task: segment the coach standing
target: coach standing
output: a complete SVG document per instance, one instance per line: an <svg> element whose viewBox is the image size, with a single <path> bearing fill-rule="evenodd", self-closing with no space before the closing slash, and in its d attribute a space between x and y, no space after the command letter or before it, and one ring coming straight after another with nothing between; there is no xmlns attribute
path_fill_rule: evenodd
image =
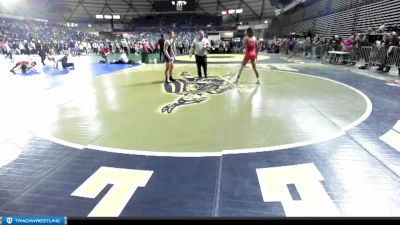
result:
<svg viewBox="0 0 400 225"><path fill-rule="evenodd" d="M201 69L202 66L203 68L205 78L207 78L207 53L210 46L210 44L209 40L204 37L204 31L200 30L199 32L198 30L198 36L193 42L191 46L190 55L189 54L190 58L194 52L195 56L199 78L202 78Z"/></svg>

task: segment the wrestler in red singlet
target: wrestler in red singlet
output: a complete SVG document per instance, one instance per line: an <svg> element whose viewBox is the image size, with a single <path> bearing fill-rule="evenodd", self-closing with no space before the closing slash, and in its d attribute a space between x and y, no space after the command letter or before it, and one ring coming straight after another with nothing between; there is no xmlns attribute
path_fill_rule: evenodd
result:
<svg viewBox="0 0 400 225"><path fill-rule="evenodd" d="M257 41L254 37L252 28L247 28L246 32L246 36L244 39L244 44L246 48L246 53L244 59L243 59L241 67L238 73L238 75L235 81L235 84L237 84L241 75L242 72L248 61L250 60L257 79L256 83L260 85L259 74L256 67L257 49Z"/></svg>
<svg viewBox="0 0 400 225"><path fill-rule="evenodd" d="M30 64L29 61L21 61L16 63L18 64L16 65L29 65Z"/></svg>
<svg viewBox="0 0 400 225"><path fill-rule="evenodd" d="M257 57L257 52L256 54L257 46L257 41L253 36L252 38L248 38L246 48L246 53L243 61L246 63L250 60L253 61L255 61Z"/></svg>
<svg viewBox="0 0 400 225"><path fill-rule="evenodd" d="M19 69L24 73L28 72L28 71L33 69L34 70L35 65L36 67L36 62L22 61L18 62L16 64L10 71L11 72L14 74L17 74L15 73L15 69Z"/></svg>

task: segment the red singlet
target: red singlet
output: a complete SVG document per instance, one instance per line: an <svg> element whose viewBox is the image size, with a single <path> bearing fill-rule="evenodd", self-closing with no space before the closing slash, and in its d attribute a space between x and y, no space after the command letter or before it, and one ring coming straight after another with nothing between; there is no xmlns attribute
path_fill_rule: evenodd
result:
<svg viewBox="0 0 400 225"><path fill-rule="evenodd" d="M254 61L256 60L257 56L256 51L257 45L257 41L253 38L249 38L247 42L246 51L245 58L244 56L244 61L247 63L249 60Z"/></svg>

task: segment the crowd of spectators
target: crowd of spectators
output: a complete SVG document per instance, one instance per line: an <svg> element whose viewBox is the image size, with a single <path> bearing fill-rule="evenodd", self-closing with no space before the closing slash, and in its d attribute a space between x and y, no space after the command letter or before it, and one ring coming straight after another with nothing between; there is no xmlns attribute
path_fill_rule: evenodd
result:
<svg viewBox="0 0 400 225"><path fill-rule="evenodd" d="M66 52L72 55L91 54L98 54L104 48L108 48L111 53L121 53L123 49L125 54L158 53L162 50L159 45L159 40L162 33L166 33L169 30L163 30L163 32L159 30L150 31L145 29L140 31L129 32L129 37L105 38L101 36L85 32L76 27L68 27L64 25L33 21L9 19L0 19L0 46L3 53L12 59L12 56L16 54L39 54L42 58L42 64L47 54L54 55L62 55ZM196 37L196 31L185 31L185 29L177 29L175 32L175 52L178 54L188 54L191 44ZM235 42L232 40L215 40L211 42L211 53L236 53L240 46L240 42ZM262 48L265 46L261 44Z"/></svg>
<svg viewBox="0 0 400 225"><path fill-rule="evenodd" d="M387 59L390 55L394 53L394 48L400 47L399 30L396 26L387 27L383 25L376 29L369 28L365 33L357 33L344 38L339 35L335 35L331 37L327 37L309 32L305 32L301 35L292 34L282 38L277 38L266 41L266 50L270 53L278 53L283 50L291 57L294 49L301 49L303 54L307 56L311 54L313 50L317 49L319 51L321 50L341 52L347 52L352 57L351 61L354 62L363 57L370 57L373 53L378 52L380 59L381 57L377 70L386 73L390 71L390 66L386 65ZM361 52L361 47L370 47L375 50L372 54L370 50L365 52ZM364 65L358 68L367 69L368 65ZM322 57L321 53L317 52L318 57ZM365 59L365 61L369 61L369 59ZM399 70L399 76L400 74L400 68Z"/></svg>

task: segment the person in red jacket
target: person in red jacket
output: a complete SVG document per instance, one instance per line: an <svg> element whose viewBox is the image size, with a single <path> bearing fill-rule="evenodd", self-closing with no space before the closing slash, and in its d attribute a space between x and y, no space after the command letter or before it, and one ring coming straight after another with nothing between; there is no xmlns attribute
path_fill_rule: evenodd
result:
<svg viewBox="0 0 400 225"><path fill-rule="evenodd" d="M102 63L109 63L108 55L110 54L110 50L107 48L102 48L99 52L100 55L102 55L100 56L106 60L104 62L103 60L99 62Z"/></svg>

